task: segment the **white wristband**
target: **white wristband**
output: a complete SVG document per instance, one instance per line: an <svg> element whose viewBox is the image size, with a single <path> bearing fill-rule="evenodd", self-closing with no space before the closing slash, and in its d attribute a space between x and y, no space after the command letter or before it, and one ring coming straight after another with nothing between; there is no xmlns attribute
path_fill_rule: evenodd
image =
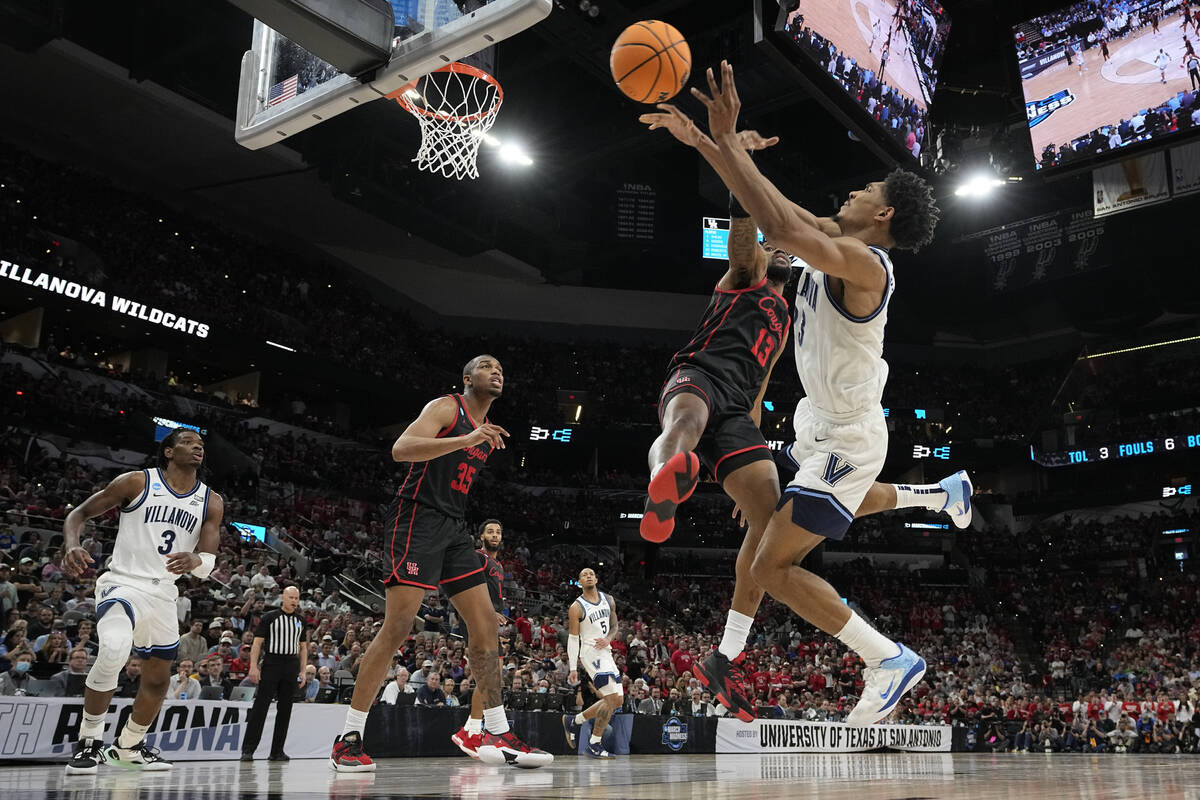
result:
<svg viewBox="0 0 1200 800"><path fill-rule="evenodd" d="M211 573L215 566L215 554L205 552L197 553L201 560L201 564L190 571L192 575L202 580L207 578Z"/></svg>

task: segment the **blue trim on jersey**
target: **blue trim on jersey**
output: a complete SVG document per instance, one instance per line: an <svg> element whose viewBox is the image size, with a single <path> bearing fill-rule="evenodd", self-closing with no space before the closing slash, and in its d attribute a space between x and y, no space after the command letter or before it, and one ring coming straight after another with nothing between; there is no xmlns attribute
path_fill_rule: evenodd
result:
<svg viewBox="0 0 1200 800"><path fill-rule="evenodd" d="M871 247L872 252L876 254L885 270L887 281L884 294L879 305L871 314L861 317L851 314L836 300L829 287L829 274L824 274L824 283L825 293L831 304L841 315L850 321L858 323L863 323L871 321L883 311L887 304L893 284L891 272L883 256L876 248Z"/></svg>
<svg viewBox="0 0 1200 800"><path fill-rule="evenodd" d="M192 496L198 489L201 485L201 482L197 476L196 484L192 488L192 489L182 494L176 493L162 474L161 469L155 468L159 475L162 484L175 498L182 499Z"/></svg>
<svg viewBox="0 0 1200 800"><path fill-rule="evenodd" d="M120 509L121 514L136 510L144 501L149 494L150 482L149 470L143 469L145 483L143 492L136 502L126 507Z"/></svg>
<svg viewBox="0 0 1200 800"><path fill-rule="evenodd" d="M110 598L102 601L97 607L96 617L97 623L113 604L121 604L124 608L132 624L136 625L136 617L131 604L126 600L122 598Z"/></svg>
<svg viewBox="0 0 1200 800"><path fill-rule="evenodd" d="M792 501L792 522L799 527L818 535L835 540L841 540L853 519L853 515L831 493L800 487L788 487L783 493L776 510L781 509L787 502Z"/></svg>
<svg viewBox="0 0 1200 800"><path fill-rule="evenodd" d="M206 487L206 491L202 511L200 518L201 529L207 517L207 510L211 493L211 487Z"/></svg>
<svg viewBox="0 0 1200 800"><path fill-rule="evenodd" d="M145 648L135 647L131 649L133 653L144 659L149 658L156 658L170 661L174 661L177 655L179 647L179 642L177 641L173 645L165 646L153 646Z"/></svg>

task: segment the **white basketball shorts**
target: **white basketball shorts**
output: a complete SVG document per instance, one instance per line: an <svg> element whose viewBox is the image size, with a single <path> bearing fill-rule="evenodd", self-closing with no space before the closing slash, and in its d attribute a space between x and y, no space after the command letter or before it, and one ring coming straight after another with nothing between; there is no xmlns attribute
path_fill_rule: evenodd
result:
<svg viewBox="0 0 1200 800"><path fill-rule="evenodd" d="M98 618L105 613L126 613L133 623L133 653L143 658L160 658L173 661L178 651L179 632L176 603L138 587L136 583L107 572L97 578L95 598Z"/></svg>
<svg viewBox="0 0 1200 800"><path fill-rule="evenodd" d="M614 694L621 695L623 691L621 673L617 666L613 657L611 648L606 648L602 650L585 646L580 649L580 663L591 679L598 695L605 696Z"/></svg>
<svg viewBox="0 0 1200 800"><path fill-rule="evenodd" d="M790 503L793 523L809 532L834 540L841 540L868 491L882 470L887 455L888 431L882 408L878 407L850 423L836 423L815 415L806 397L797 406L794 421L795 441L785 452L798 471L783 492L778 508L783 508Z"/></svg>

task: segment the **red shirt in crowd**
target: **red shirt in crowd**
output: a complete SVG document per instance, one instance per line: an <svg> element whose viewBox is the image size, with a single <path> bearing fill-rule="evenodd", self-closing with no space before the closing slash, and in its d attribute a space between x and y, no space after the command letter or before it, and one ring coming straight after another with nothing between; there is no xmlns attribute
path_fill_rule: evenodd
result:
<svg viewBox="0 0 1200 800"><path fill-rule="evenodd" d="M687 674L691 674L694 658L690 653L680 649L676 649L672 654L670 659L673 671L678 677Z"/></svg>

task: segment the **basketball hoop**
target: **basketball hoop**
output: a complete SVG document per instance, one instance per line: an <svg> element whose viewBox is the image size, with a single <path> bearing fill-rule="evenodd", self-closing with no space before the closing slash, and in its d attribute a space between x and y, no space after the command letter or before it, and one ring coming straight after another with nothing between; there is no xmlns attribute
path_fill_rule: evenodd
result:
<svg viewBox="0 0 1200 800"><path fill-rule="evenodd" d="M421 145L415 158L418 168L458 179L478 177L476 162L480 145L494 123L503 100L503 91L497 79L483 70L461 62L453 62L413 81L398 90L387 95L417 119L421 130Z"/></svg>

